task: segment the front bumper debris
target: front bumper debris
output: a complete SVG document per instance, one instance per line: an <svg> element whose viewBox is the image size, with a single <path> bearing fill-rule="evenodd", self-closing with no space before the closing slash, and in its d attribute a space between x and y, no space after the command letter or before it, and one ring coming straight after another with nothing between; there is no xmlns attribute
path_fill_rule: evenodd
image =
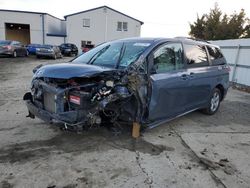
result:
<svg viewBox="0 0 250 188"><path fill-rule="evenodd" d="M47 122L54 123L65 123L71 125L75 124L75 123L77 120L78 115L79 111L70 111L58 113L52 113L35 106L30 98L29 100L25 100L26 105L28 109L29 113Z"/></svg>

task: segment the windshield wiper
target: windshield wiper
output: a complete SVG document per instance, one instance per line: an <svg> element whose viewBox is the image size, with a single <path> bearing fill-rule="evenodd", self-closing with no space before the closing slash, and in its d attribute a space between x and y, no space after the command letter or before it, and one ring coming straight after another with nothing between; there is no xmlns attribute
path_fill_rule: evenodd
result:
<svg viewBox="0 0 250 188"><path fill-rule="evenodd" d="M120 63L125 53L126 47L125 43L124 42L120 52L120 55L115 66L115 67L117 70L120 65Z"/></svg>
<svg viewBox="0 0 250 188"><path fill-rule="evenodd" d="M95 60L107 50L110 46L109 44L108 46L107 46L100 51L99 50L99 54L98 52L91 58L87 64L93 64Z"/></svg>

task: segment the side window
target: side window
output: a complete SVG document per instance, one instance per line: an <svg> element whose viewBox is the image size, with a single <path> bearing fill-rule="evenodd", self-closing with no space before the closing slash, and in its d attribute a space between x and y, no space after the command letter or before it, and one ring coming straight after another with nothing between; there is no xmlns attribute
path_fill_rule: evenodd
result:
<svg viewBox="0 0 250 188"><path fill-rule="evenodd" d="M154 71L152 72L159 73L163 73L179 69L183 68L183 51L181 43L167 43L169 44L165 44L156 50L153 55L154 59Z"/></svg>
<svg viewBox="0 0 250 188"><path fill-rule="evenodd" d="M206 51L205 46L199 45L188 44L184 44L185 54L186 52L187 62L188 66L205 66L209 65Z"/></svg>
<svg viewBox="0 0 250 188"><path fill-rule="evenodd" d="M214 65L218 65L225 64L225 61L222 54L219 49L213 46L207 46L207 49L213 66Z"/></svg>

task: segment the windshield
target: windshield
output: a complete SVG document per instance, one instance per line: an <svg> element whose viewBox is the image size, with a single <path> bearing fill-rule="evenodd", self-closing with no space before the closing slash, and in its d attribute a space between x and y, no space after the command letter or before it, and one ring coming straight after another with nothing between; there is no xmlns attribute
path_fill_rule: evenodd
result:
<svg viewBox="0 0 250 188"><path fill-rule="evenodd" d="M62 44L60 45L62 48L71 47L71 44L64 43L66 44Z"/></svg>
<svg viewBox="0 0 250 188"><path fill-rule="evenodd" d="M119 42L114 42L106 43L102 44L91 50L83 54L74 60L73 59L73 63L84 63L96 65L109 67L116 68L124 68L136 61L145 50L147 47L151 45L151 43L147 41L148 42L141 42L135 41L131 42L125 41L117 41Z"/></svg>
<svg viewBox="0 0 250 188"><path fill-rule="evenodd" d="M39 44L30 44L26 47L41 47L41 45Z"/></svg>
<svg viewBox="0 0 250 188"><path fill-rule="evenodd" d="M51 45L41 45L40 48L50 49L54 47Z"/></svg>

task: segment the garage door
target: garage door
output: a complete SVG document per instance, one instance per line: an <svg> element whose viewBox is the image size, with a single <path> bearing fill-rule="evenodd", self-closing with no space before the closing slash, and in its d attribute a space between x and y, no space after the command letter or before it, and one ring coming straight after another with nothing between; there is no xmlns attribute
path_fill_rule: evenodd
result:
<svg viewBox="0 0 250 188"><path fill-rule="evenodd" d="M28 24L23 24L9 23L5 23L5 26L6 40L14 40L19 41L25 45L30 44L30 25Z"/></svg>

